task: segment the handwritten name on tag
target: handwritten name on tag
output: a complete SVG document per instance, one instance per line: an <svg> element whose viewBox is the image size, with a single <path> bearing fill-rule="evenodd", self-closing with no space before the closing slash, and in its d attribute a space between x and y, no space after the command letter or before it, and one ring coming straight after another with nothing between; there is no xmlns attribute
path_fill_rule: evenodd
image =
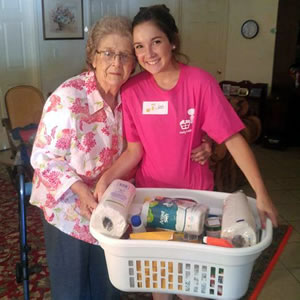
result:
<svg viewBox="0 0 300 300"><path fill-rule="evenodd" d="M144 101L143 104L143 114L156 115L167 115L168 113L168 101L154 101L156 102L148 101Z"/></svg>

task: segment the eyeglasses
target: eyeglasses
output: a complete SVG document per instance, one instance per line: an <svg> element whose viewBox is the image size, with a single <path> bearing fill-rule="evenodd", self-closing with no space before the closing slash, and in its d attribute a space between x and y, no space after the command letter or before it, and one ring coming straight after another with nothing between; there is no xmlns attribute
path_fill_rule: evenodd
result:
<svg viewBox="0 0 300 300"><path fill-rule="evenodd" d="M121 53L115 53L114 51L106 50L99 50L101 51L96 50L96 53L101 55L101 56L106 62L111 63L113 60L114 62L115 57L119 56L120 61L122 64L126 64L133 60L134 59L134 55L120 52Z"/></svg>

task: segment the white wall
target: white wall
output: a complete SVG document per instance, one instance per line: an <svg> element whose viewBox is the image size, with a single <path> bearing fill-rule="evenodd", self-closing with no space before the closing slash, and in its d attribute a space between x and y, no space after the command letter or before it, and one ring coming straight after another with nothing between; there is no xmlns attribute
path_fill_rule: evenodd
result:
<svg viewBox="0 0 300 300"><path fill-rule="evenodd" d="M277 18L278 0L229 0L229 8L223 12L229 15L226 21L228 24L228 32L226 45L223 48L218 46L218 51L224 53L224 62L217 68L215 65L213 69L206 69L217 77L215 73L217 69L223 71L220 77L225 80L231 80L236 81L249 80L255 83L267 83L271 89L273 67L276 25ZM189 4L187 0L94 0L90 0L93 8L92 15L93 22L102 14L122 11L119 5L123 5L123 12L127 11L124 8L128 3L128 13L131 18L137 12L139 7L160 3L164 3L170 8L180 28L182 25L182 19L185 14L181 10ZM248 19L253 19L257 21L260 27L258 35L253 39L249 40L242 37L241 32L241 25ZM199 43L199 38L200 32L192 26L189 28L185 28L184 33ZM199 10L207 9L202 5L208 1L198 0L189 0ZM224 0L209 0L211 7L223 4ZM198 13L199 22L203 25L203 17ZM201 51L198 49L192 49L196 53ZM206 65L208 64L199 64L199 66ZM208 35L213 34L213 32L209 32ZM183 36L182 41L186 40ZM209 27L205 27L205 31Z"/></svg>
<svg viewBox="0 0 300 300"><path fill-rule="evenodd" d="M229 0L228 31L225 68L225 74L224 79L238 81L247 79L255 82L266 82L271 86L273 65L275 40L276 34L272 30L276 28L278 0ZM85 64L85 47L87 36L85 32L85 39L81 40L43 40L43 31L41 1L35 1L36 11L36 22L37 26L36 31L38 51L37 63L40 71L40 87L45 96L56 88L61 83L68 78L80 72ZM147 2L143 0L83 0L84 6L84 26L89 25L91 20L90 13L90 1L92 4L92 8L96 10L91 12L95 20L101 15L100 7L106 12L102 4L105 3L111 9L115 8L116 11L130 13L129 5L131 8L134 3ZM240 30L242 23L248 19L254 19L260 24L260 31L257 37L251 40L244 39L241 35ZM151 0L146 4L154 2ZM181 3L178 7L183 7ZM185 0L177 0L180 2Z"/></svg>
<svg viewBox="0 0 300 300"><path fill-rule="evenodd" d="M84 39L74 40L44 40L43 35L42 10L41 1L36 1L37 20L38 28L37 32L40 63L41 89L46 99L49 92L52 92L65 80L81 72L85 65L85 48L87 37L87 33L84 33ZM89 26L90 22L90 13L89 0L83 0L84 26Z"/></svg>
<svg viewBox="0 0 300 300"><path fill-rule="evenodd" d="M268 83L270 89L272 78L275 40L276 36L275 32L276 27L278 4L278 0L230 0L229 15L229 21L227 45L227 52L225 74L226 80L240 81L243 80L249 80L255 83ZM246 39L241 36L241 25L248 19L253 19L257 21L260 27L258 35L253 39Z"/></svg>

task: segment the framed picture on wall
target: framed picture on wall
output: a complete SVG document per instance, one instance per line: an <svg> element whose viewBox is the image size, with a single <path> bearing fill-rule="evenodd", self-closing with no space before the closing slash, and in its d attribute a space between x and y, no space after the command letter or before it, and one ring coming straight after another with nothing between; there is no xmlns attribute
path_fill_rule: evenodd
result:
<svg viewBox="0 0 300 300"><path fill-rule="evenodd" d="M45 40L68 39L84 39L83 22L83 0L42 0L43 35Z"/></svg>

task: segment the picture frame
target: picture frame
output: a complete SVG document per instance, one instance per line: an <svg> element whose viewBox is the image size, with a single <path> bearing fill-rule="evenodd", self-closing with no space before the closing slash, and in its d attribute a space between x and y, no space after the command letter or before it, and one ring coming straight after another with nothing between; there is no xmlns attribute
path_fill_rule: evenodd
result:
<svg viewBox="0 0 300 300"><path fill-rule="evenodd" d="M231 85L230 90L230 95L238 95L239 94L240 86Z"/></svg>
<svg viewBox="0 0 300 300"><path fill-rule="evenodd" d="M262 90L264 89L260 88L252 88L250 91L250 95L248 96L255 98L260 98L262 94Z"/></svg>
<svg viewBox="0 0 300 300"><path fill-rule="evenodd" d="M43 35L45 40L73 39L84 39L83 12L83 0L41 0L42 2Z"/></svg>

